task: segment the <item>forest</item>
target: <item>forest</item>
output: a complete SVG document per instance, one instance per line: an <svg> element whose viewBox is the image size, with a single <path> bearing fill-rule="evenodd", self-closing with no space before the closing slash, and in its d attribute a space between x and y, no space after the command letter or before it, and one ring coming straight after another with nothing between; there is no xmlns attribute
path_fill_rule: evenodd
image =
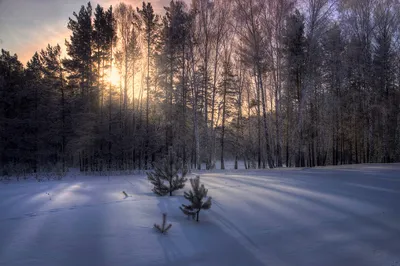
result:
<svg viewBox="0 0 400 266"><path fill-rule="evenodd" d="M154 164L172 149L187 167L194 169L224 169L227 160L234 160L236 169L241 164L244 168L309 167L329 165L367 163L388 163L400 161L400 0L207 0L173 1L157 15L151 3L144 2L138 7L123 3L106 7L86 3L67 20L70 36L66 36L65 44L50 44L34 54L25 67L16 55L2 49L0 57L0 175L10 175L17 171L32 173L58 170L64 172L73 166L83 172L139 170L152 169Z"/></svg>

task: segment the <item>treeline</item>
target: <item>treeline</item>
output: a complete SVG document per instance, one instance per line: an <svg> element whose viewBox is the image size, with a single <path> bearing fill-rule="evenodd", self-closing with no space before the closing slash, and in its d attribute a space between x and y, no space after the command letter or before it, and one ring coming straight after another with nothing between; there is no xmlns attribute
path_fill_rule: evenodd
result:
<svg viewBox="0 0 400 266"><path fill-rule="evenodd" d="M246 168L300 167L321 165L400 161L400 3L396 0L307 0L299 2L292 0L193 0L189 7L181 1L171 1L163 14L156 14L150 2L136 8L123 3L105 9L99 5L94 10L89 2L69 19L68 26L71 35L66 42L67 55L62 55L60 45L47 47L34 55L24 68L17 56L3 50L0 56L0 160L3 175L16 168L29 172L36 172L57 167L64 171L71 166L80 167L81 171L148 169L172 147L185 164L193 168L215 168L217 159L224 169L225 156L243 162Z"/></svg>

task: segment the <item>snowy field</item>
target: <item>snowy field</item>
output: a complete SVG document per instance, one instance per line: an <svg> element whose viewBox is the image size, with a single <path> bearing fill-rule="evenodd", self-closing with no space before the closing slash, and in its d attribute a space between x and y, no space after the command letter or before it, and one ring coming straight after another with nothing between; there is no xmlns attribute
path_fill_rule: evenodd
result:
<svg viewBox="0 0 400 266"><path fill-rule="evenodd" d="M251 170L198 172L214 200L211 210L200 212L200 222L196 223L184 216L178 208L181 203L186 203L181 191L172 197L156 197L144 175L108 177L66 177L63 181L37 182L23 181L16 183L0 184L0 266L108 266L181 265L224 266L243 265L248 266L269 265L273 266L288 265L322 266L369 265L385 266L400 265L400 164L386 165L365 165L308 169ZM153 223L161 223L163 212L167 212L172 227L167 235L161 235L153 229ZM130 197L124 197L122 191L126 191ZM189 189L189 182L185 189Z"/></svg>

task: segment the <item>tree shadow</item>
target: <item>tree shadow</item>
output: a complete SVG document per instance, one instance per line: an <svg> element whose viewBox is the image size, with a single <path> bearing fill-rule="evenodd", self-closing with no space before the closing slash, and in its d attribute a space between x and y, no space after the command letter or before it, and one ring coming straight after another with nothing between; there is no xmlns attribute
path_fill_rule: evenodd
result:
<svg viewBox="0 0 400 266"><path fill-rule="evenodd" d="M241 243L226 229L228 221L220 215L214 216L215 212L208 210L200 212L200 221L198 222L188 218L183 214L179 208L180 204L186 202L182 196L175 196L173 197L157 197L158 201L158 208L160 211L160 222L164 212L168 213L167 222L172 223L172 227L166 235L159 235L157 239L164 253L165 265L183 266L192 265L251 265L258 266L265 265L255 253L256 246L254 244L247 246ZM246 240L251 244L251 239ZM229 224L231 228L235 225Z"/></svg>
<svg viewBox="0 0 400 266"><path fill-rule="evenodd" d="M271 199L281 203L282 207L291 208L295 207L285 199L298 199L306 203L306 206L319 206L323 210L341 213L345 218L335 218L329 217L328 219L334 225L334 229L338 232L344 232L350 235L354 238L352 243L340 243L336 246L330 245L334 247L344 248L347 244L353 244L358 241L370 249L383 251L392 256L398 256L400 253L400 227L390 219L400 220L400 215L386 215L377 213L378 207L373 211L365 211L365 214L356 210L358 204L371 203L372 207L374 202L368 197L368 193L357 193L353 190L347 191L340 191L339 188L322 188L322 191L317 191L318 187L311 189L309 187L301 188L293 186L281 185L267 185L247 180L242 180L236 179L235 182L242 183L252 192L252 187L256 187L260 189L260 193L269 191L283 196L278 199ZM359 264L363 260L358 253L347 254L341 258L340 254L333 260L338 264L342 265L346 261L345 265L354 265L355 262L360 265L368 265L367 262ZM309 227L305 226L301 229L312 238L313 233L311 224ZM303 214L304 208L300 206L297 212ZM262 206L268 213L268 202ZM327 241L321 243L328 245L333 243ZM333 195L335 201L329 202ZM373 235L373 232L380 232L380 234ZM297 217L287 217L295 220ZM321 215L319 219L325 219ZM352 206L353 201L357 204ZM336 250L331 252L337 254ZM317 240L319 236L314 236ZM314 216L318 216L317 212ZM310 213L307 215L314 215ZM306 196L303 192L307 193Z"/></svg>
<svg viewBox="0 0 400 266"><path fill-rule="evenodd" d="M65 208L61 208L48 211L41 212L40 216L36 216L26 217L17 221L8 221L7 231L11 231L12 237L6 244L6 246L0 247L0 265L58 265L62 266L77 265L106 265L104 255L105 251L102 236L105 226L106 217L105 213L97 209L91 210L89 215L87 209L80 212L85 212L84 218L76 210L72 212Z"/></svg>

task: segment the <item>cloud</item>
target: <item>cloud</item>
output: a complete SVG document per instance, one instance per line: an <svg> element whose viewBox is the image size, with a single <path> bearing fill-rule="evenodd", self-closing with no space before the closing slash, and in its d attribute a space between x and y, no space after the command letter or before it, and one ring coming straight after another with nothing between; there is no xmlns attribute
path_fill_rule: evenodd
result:
<svg viewBox="0 0 400 266"><path fill-rule="evenodd" d="M35 52L44 48L49 44L54 45L59 44L64 48L64 41L69 35L69 31L67 28L68 18L72 17L73 11L78 12L81 6L87 4L87 0L12 0L0 0L0 38L3 42L0 42L0 47L18 55L20 60L25 63L32 57ZM97 0L91 2L94 8L98 3L105 7L123 2L130 4L135 7L141 7L143 1L139 0L128 0L124 1L118 0ZM171 0L154 0L149 2L151 2L156 12L159 13L163 12L163 7L168 5Z"/></svg>

